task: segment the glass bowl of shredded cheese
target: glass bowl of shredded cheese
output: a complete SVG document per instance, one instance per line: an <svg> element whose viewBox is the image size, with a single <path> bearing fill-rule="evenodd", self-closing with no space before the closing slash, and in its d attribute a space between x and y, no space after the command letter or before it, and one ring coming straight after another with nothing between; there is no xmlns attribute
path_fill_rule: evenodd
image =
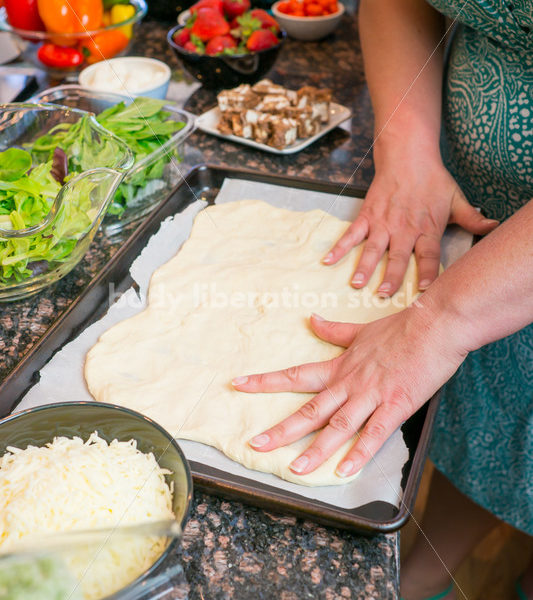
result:
<svg viewBox="0 0 533 600"><path fill-rule="evenodd" d="M192 481L188 465L178 445L171 435L153 421L129 409L101 403L72 402L47 405L14 414L0 421L0 587L14 600L26 598L72 598L78 600L131 597L133 591L146 588L151 576L162 569L179 542L179 538L170 539L153 535L121 535L92 544L61 548L52 555L39 555L38 541L69 532L86 532L139 525L154 521L175 520L182 529L185 524L192 494ZM20 557L27 561L29 547L32 567L27 567ZM44 595L45 590L54 590L54 594ZM44 594L35 596L35 589Z"/></svg>

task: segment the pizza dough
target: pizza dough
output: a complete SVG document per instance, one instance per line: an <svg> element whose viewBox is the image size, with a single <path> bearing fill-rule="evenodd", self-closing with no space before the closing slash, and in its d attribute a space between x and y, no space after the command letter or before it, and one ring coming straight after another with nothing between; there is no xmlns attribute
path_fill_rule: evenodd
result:
<svg viewBox="0 0 533 600"><path fill-rule="evenodd" d="M90 393L98 400L129 407L151 417L178 438L194 440L214 446L234 460L256 470L273 473L289 481L311 486L345 484L355 478L338 478L334 469L353 441L347 442L334 456L310 475L296 476L287 465L307 447L315 434L266 454L254 451L247 441L298 409L313 394L295 393L248 394L234 390L230 382L236 376L275 370L298 364L329 359L341 353L343 349L319 340L309 329L309 316L313 311L330 320L367 322L401 310L417 295L416 265L412 256L402 288L392 299L381 300L373 293L381 282L385 264L382 260L365 290L354 290L349 283L361 245L334 266L324 266L320 260L349 224L320 210L297 212L276 208L262 201L244 200L208 207L197 215L189 239L173 259L155 271L150 283L147 309L109 329L87 355L85 374Z"/></svg>

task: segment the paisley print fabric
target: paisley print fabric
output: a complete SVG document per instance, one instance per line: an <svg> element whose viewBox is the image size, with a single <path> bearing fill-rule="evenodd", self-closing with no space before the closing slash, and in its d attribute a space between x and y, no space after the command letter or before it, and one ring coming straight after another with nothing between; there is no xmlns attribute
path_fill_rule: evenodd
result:
<svg viewBox="0 0 533 600"><path fill-rule="evenodd" d="M469 200L490 218L505 219L533 197L533 0L429 0L432 5L459 24L452 41L445 76L443 108L443 155L447 165ZM533 324L515 334L470 354L455 376L443 389L430 455L435 464L456 486L473 500L500 518L533 535Z"/></svg>

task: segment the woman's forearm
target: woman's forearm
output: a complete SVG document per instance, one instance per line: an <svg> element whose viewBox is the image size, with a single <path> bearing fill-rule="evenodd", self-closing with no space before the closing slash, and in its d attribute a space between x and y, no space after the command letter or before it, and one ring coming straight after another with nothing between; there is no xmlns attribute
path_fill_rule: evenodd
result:
<svg viewBox="0 0 533 600"><path fill-rule="evenodd" d="M378 138L375 149L378 161L381 147L397 140L403 146L420 144L424 152L439 152L439 139L441 120L441 97L443 60L441 39L444 31L443 17L424 0L362 0L359 12L359 25L366 77L370 91L375 117L375 133Z"/></svg>
<svg viewBox="0 0 533 600"><path fill-rule="evenodd" d="M428 289L418 302L418 306L427 307L445 335L450 335L466 351L472 351L486 344L504 337L524 327L533 321L533 200L518 211L507 221L482 240L441 275Z"/></svg>

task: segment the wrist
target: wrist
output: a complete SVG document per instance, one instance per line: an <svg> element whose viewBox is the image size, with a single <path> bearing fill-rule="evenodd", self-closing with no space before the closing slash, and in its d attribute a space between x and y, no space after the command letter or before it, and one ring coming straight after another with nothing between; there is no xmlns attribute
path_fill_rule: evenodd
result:
<svg viewBox="0 0 533 600"><path fill-rule="evenodd" d="M458 357L461 362L471 350L476 349L475 336L471 330L471 323L465 316L453 294L446 294L441 288L439 278L409 307L416 311L416 319L418 326L431 332L431 336L439 346L444 355L451 357Z"/></svg>
<svg viewBox="0 0 533 600"><path fill-rule="evenodd" d="M422 161L426 164L431 163L442 165L442 159L440 151L440 128L418 120L407 114L392 119L388 124L381 127L376 126L373 151L375 162L377 166L381 164L409 160Z"/></svg>

